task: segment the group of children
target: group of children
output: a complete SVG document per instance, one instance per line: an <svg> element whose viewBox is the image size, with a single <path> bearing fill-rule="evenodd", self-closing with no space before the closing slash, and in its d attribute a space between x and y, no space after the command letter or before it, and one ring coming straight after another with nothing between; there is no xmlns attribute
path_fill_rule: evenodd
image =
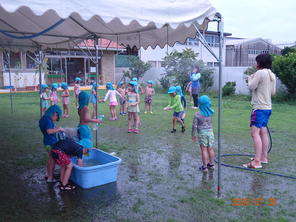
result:
<svg viewBox="0 0 296 222"><path fill-rule="evenodd" d="M39 122L40 129L43 134L45 147L49 154L49 158L47 166L47 182L56 182L53 176L53 172L56 164L61 165L60 182L60 191L76 189L74 185L69 184L69 179L73 165L70 159L71 156L77 156L77 165L83 166L82 158L83 154L88 152L93 147L92 140L92 133L88 124L91 123L101 123L102 121L95 118L95 113L97 102L105 102L109 100L110 120L117 120L116 109L118 105L116 96L120 97L119 103L120 105L120 115L124 115L128 114L128 133L133 132L137 134L139 131L139 125L140 121L139 116L140 92L145 95L145 113L149 112L152 113L152 99L155 94L152 81L147 81L147 87L143 90L138 83L136 77L129 82L127 89L124 82L120 82L117 89L114 89L113 84L109 82L106 85L107 92L104 99L101 101L97 95L97 83L93 82L90 96L86 91L81 91L79 86L81 79L76 78L74 90L78 112L80 120L77 130L78 141L67 138L58 141L57 133L64 132L64 128L56 127L54 123L58 121L62 115L62 111L58 105L59 101L58 92L58 84L52 83L49 95L47 95L49 88L46 84L42 85L42 95L41 93L43 115ZM200 96L198 102L200 112L195 113L192 126L192 140L196 141L195 131L199 132L198 139L202 153L202 158L203 164L199 169L203 171L214 168L214 153L213 149L214 137L212 123L212 117L214 112L211 108L210 98L206 96ZM171 133L176 133L176 124L179 123L182 127L182 132L185 133L186 99L180 86L171 86L168 91L170 98L169 105L163 110L174 110L172 119L173 127ZM62 83L61 87L63 90L62 96L63 112L65 118L69 117L69 110L68 108L70 95L67 83ZM94 110L91 115L88 106L89 102L93 105ZM49 108L49 101L51 105Z"/></svg>

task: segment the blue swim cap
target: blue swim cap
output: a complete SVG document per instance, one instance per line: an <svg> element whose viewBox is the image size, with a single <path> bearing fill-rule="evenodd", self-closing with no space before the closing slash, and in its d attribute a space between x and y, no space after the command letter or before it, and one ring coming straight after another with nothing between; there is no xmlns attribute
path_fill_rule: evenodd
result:
<svg viewBox="0 0 296 222"><path fill-rule="evenodd" d="M62 82L61 84L61 88L66 89L68 89L68 84L66 82Z"/></svg>
<svg viewBox="0 0 296 222"><path fill-rule="evenodd" d="M175 86L171 86L168 91L168 94L175 93L176 91L176 87Z"/></svg>
<svg viewBox="0 0 296 222"><path fill-rule="evenodd" d="M81 78L77 77L75 78L75 82L81 81Z"/></svg>
<svg viewBox="0 0 296 222"><path fill-rule="evenodd" d="M56 83L52 83L51 86L52 89L58 89L58 84Z"/></svg>
<svg viewBox="0 0 296 222"><path fill-rule="evenodd" d="M176 93L181 96L183 96L183 94L181 86L177 85L179 86L176 86Z"/></svg>
<svg viewBox="0 0 296 222"><path fill-rule="evenodd" d="M118 87L120 87L126 82L122 81L118 84Z"/></svg>
<svg viewBox="0 0 296 222"><path fill-rule="evenodd" d="M62 112L61 108L57 105L53 105L49 107L46 111L44 115L45 116L52 117L56 111L57 115L58 113L58 121L62 114Z"/></svg>
<svg viewBox="0 0 296 222"><path fill-rule="evenodd" d="M41 87L42 91L46 89L47 87L48 89L48 85L46 84L41 84Z"/></svg>
<svg viewBox="0 0 296 222"><path fill-rule="evenodd" d="M107 82L106 84L106 88L109 90L114 90L113 84L111 82Z"/></svg>
<svg viewBox="0 0 296 222"><path fill-rule="evenodd" d="M79 93L78 97L79 107L78 109L80 110L86 106L88 106L89 100L89 95L84 91L83 91Z"/></svg>
<svg viewBox="0 0 296 222"><path fill-rule="evenodd" d="M154 82L152 80L148 80L147 82L148 84L152 84L153 86Z"/></svg>
<svg viewBox="0 0 296 222"><path fill-rule="evenodd" d="M208 117L208 116L212 116L214 114L214 110L212 109L211 108L211 103L210 98L206 95L204 95L198 98L199 108L202 115Z"/></svg>
<svg viewBox="0 0 296 222"><path fill-rule="evenodd" d="M132 80L132 81L136 81L137 83L138 79L137 77L133 77Z"/></svg>
<svg viewBox="0 0 296 222"><path fill-rule="evenodd" d="M134 92L137 93L138 93L138 83L135 81L130 81L129 84L133 86L134 86Z"/></svg>

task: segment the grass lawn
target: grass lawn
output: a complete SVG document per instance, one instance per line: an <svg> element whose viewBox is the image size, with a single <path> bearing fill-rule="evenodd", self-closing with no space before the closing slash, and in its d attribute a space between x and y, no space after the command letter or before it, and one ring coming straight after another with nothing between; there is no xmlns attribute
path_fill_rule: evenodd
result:
<svg viewBox="0 0 296 222"><path fill-rule="evenodd" d="M179 126L175 135L171 134L171 111L166 112L161 109L168 104L168 95L159 93L154 98L154 115L140 113L141 120L140 135L127 134L127 117L121 117L116 121L109 121L108 104L99 104L99 112L105 115L106 122L98 130L99 148L108 152L115 152L122 160L117 183L110 184L87 190L78 189L73 192L60 193L57 185L46 184L43 178L45 172L44 167L48 156L42 146L42 137L38 127L39 113L39 102L37 93L14 94L14 111L10 111L9 95L0 95L0 139L1 143L0 154L0 221L163 221L167 222L184 221L296 221L296 180L261 174L230 168L222 167L222 198L216 199L217 179L217 170L204 174L198 171L201 160L199 147L191 141L191 124L194 112L191 108L187 108L186 131L183 135ZM270 163L263 168L267 171L296 176L295 156L296 152L296 109L295 102L290 103L274 103L270 124L273 140L273 147L270 157ZM248 97L236 96L223 99L222 153L253 153L249 130L250 105ZM62 127L75 127L78 123L78 116L74 104L74 99L72 95L70 109L71 115L69 119L63 119L57 124ZM247 198L250 202L250 206L232 206L232 198ZM241 165L249 159L234 157L223 159L224 162ZM255 206L253 199L264 198L262 206ZM217 96L211 95L213 108L217 110ZM276 206L268 206L269 198L277 198ZM217 132L217 111L215 115L215 132ZM104 95L106 91L100 91L100 96ZM142 97L141 109L144 106Z"/></svg>

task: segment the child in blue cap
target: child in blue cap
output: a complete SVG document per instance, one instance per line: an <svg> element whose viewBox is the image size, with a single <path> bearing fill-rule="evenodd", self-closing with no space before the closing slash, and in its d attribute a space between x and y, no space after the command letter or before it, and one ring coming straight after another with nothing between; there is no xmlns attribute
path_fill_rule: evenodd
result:
<svg viewBox="0 0 296 222"><path fill-rule="evenodd" d="M124 111L126 111L126 94L127 92L125 88L125 82L121 81L118 85L117 90L121 95L122 96L119 100L120 104L120 115L125 115L128 114Z"/></svg>
<svg viewBox="0 0 296 222"><path fill-rule="evenodd" d="M97 88L98 86L96 82L93 82L92 86L90 99L90 103L94 105L93 106L92 118L95 118L96 116L96 111L97 101L100 102L99 96L97 94Z"/></svg>
<svg viewBox="0 0 296 222"><path fill-rule="evenodd" d="M195 135L196 131L198 131L198 140L200 147L202 155L202 159L203 165L198 169L205 172L209 170L207 169L214 169L214 165L215 155L213 148L214 143L215 139L214 138L212 118L213 118L214 111L211 107L211 102L209 97L205 95L204 95L200 97L199 96L198 103L200 111L195 113L192 125L192 140L196 142L197 139Z"/></svg>
<svg viewBox="0 0 296 222"><path fill-rule="evenodd" d="M57 92L58 88L58 84L56 83L52 83L51 86L50 97L51 105L57 105L59 101L58 94L58 90Z"/></svg>
<svg viewBox="0 0 296 222"><path fill-rule="evenodd" d="M176 122L180 123L182 126L182 133L186 132L185 131L185 126L184 121L181 120L185 118L185 114L182 103L181 102L181 97L182 96L178 95L177 96L176 87L173 86L169 88L168 93L169 94L171 98L170 102L168 106L164 108L165 111L170 110L174 110L173 116L172 118L173 124L173 128L171 132L171 133L175 133L176 131Z"/></svg>
<svg viewBox="0 0 296 222"><path fill-rule="evenodd" d="M147 81L147 85L144 92L145 96L144 100L145 104L145 112L144 112L145 114L150 111L151 114L153 114L152 109L152 97L155 95L155 91L153 87L153 82L154 81L151 80Z"/></svg>
<svg viewBox="0 0 296 222"><path fill-rule="evenodd" d="M63 116L64 118L68 118L69 116L69 108L68 108L70 100L70 95L68 87L68 84L66 82L62 82L64 83L61 83L61 87L63 90L63 92L61 96L62 96L63 112Z"/></svg>
<svg viewBox="0 0 296 222"><path fill-rule="evenodd" d="M80 88L81 78L77 77L75 79L74 91L76 102L76 106L78 109L78 96L80 92Z"/></svg>
<svg viewBox="0 0 296 222"><path fill-rule="evenodd" d="M132 132L131 125L131 121L133 117L134 123L134 133L136 133L136 135L139 131L138 128L140 120L139 121L139 116L138 114L140 110L139 109L140 97L138 93L137 82L135 81L130 81L129 84L127 96L128 100L127 104L128 116L128 133L130 133Z"/></svg>
<svg viewBox="0 0 296 222"><path fill-rule="evenodd" d="M42 114L44 114L48 108L49 107L49 103L50 97L48 96L48 92L49 88L47 84L42 84L41 86L41 90L42 92L40 96L41 100L41 106Z"/></svg>
<svg viewBox="0 0 296 222"><path fill-rule="evenodd" d="M108 90L103 101L106 102L108 98L109 100L109 104L110 116L111 114L110 120L117 120L116 106L118 105L117 99L116 96L118 96L122 97L122 96L119 92L115 90L112 83L111 82L107 82L106 87L107 91Z"/></svg>

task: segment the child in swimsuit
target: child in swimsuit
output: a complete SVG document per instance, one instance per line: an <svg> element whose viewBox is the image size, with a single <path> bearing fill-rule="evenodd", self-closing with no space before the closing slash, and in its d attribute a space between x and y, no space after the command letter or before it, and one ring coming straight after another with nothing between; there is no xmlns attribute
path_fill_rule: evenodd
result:
<svg viewBox="0 0 296 222"><path fill-rule="evenodd" d="M151 114L153 114L152 109L152 98L155 94L155 91L153 87L153 82L154 81L150 80L146 82L148 83L146 84L148 84L146 88L145 89L145 96L144 100L145 104L145 113L144 111L145 115L149 110Z"/></svg>
<svg viewBox="0 0 296 222"><path fill-rule="evenodd" d="M49 107L49 103L50 97L48 95L48 85L46 84L42 84L41 86L42 92L40 96L41 100L41 106L42 114L44 114L48 108Z"/></svg>
<svg viewBox="0 0 296 222"><path fill-rule="evenodd" d="M126 94L127 92L125 88L125 84L122 80L118 85L118 89L117 90L121 95L122 96L119 101L120 101L120 115L125 115L128 114L124 111L126 111Z"/></svg>
<svg viewBox="0 0 296 222"><path fill-rule="evenodd" d="M130 133L132 132L131 125L131 121L133 117L134 123L134 133L136 133L136 134L140 131L138 130L139 122L139 116L138 114L140 110L139 109L140 97L138 93L137 84L138 83L134 81L130 81L129 84L127 96L128 98L127 106L128 114L128 133Z"/></svg>
<svg viewBox="0 0 296 222"><path fill-rule="evenodd" d="M51 105L57 105L59 101L58 94L58 90L57 92L58 88L58 84L56 83L52 83L51 86L50 97Z"/></svg>
<svg viewBox="0 0 296 222"><path fill-rule="evenodd" d="M64 118L68 118L69 116L69 110L68 105L69 107L69 102L70 94L68 88L68 84L64 82L62 84L61 82L61 87L63 90L62 97L63 111L64 115L63 116Z"/></svg>
<svg viewBox="0 0 296 222"><path fill-rule="evenodd" d="M116 95L120 96L122 99L122 95L117 91L113 88L113 84L110 82L109 82L106 84L106 88L108 91L103 101L106 102L107 99L109 99L109 104L110 116L111 114L110 120L117 120L116 107L118 104L117 100Z"/></svg>
<svg viewBox="0 0 296 222"><path fill-rule="evenodd" d="M77 77L75 79L74 91L76 102L76 106L78 109L78 96L80 92L80 86L81 78Z"/></svg>

